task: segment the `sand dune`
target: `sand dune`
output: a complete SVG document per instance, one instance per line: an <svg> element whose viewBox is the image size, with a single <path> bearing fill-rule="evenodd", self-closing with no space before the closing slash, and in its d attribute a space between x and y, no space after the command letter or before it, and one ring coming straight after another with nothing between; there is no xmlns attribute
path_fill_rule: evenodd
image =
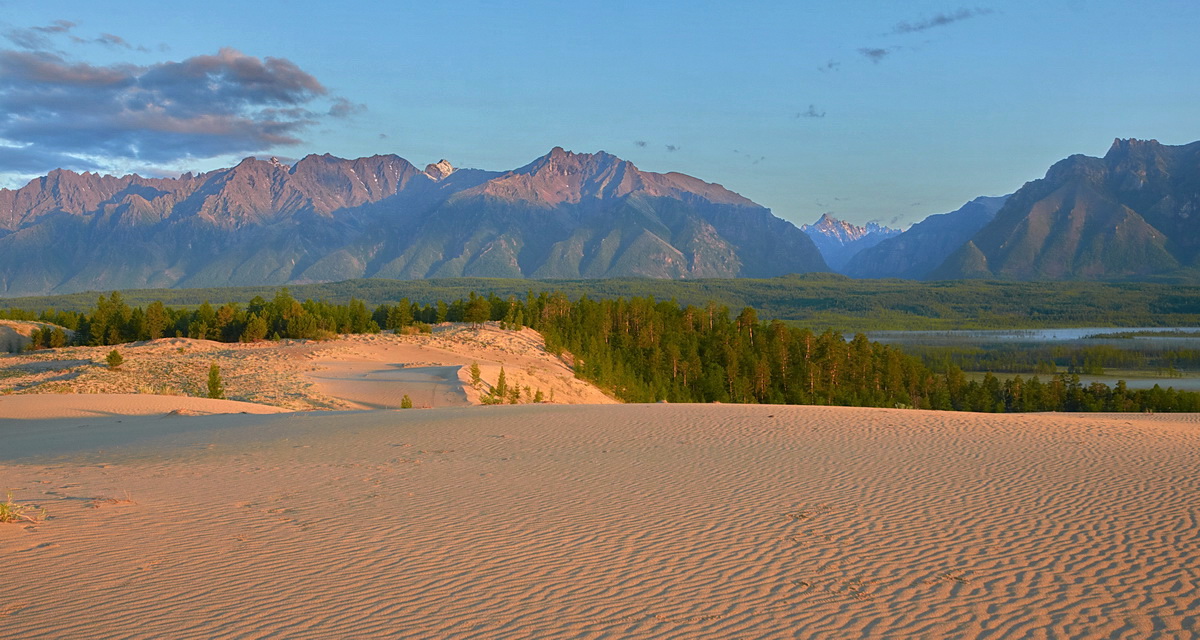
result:
<svg viewBox="0 0 1200 640"><path fill-rule="evenodd" d="M216 363L221 370L227 399L304 411L316 409L399 409L402 396L409 395L417 408L479 404L479 397L497 383L501 368L505 369L507 384L521 388L520 403L531 403L539 390L546 401L561 404L600 404L617 402L594 386L577 378L564 360L546 351L542 337L534 330L505 331L492 322L481 326L440 324L432 334L402 335L350 335L322 342L294 340L245 344L174 338L113 346L71 347L0 356L0 394L130 394L204 397L209 367ZM106 354L115 349L124 357L124 364L116 371L105 365ZM482 374L478 387L472 386L465 368L477 362Z"/></svg>
<svg viewBox="0 0 1200 640"><path fill-rule="evenodd" d="M0 549L16 568L0 585L0 625L28 637L151 638L657 638L1030 637L1180 638L1196 636L1200 555L1200 416L994 415L816 407L624 405L578 407L532 406L391 411L0 421L0 484L15 488L14 499L45 507L53 518L37 525L0 525ZM91 443L37 439L29 426L87 433Z"/></svg>
<svg viewBox="0 0 1200 640"><path fill-rule="evenodd" d="M363 409L399 409L403 395L409 395L416 407L442 407L478 404L481 392L485 393L498 382L500 371L504 367L507 385L522 388L521 402L530 403L538 390L545 399L560 404L609 404L617 402L590 384L578 379L564 361L546 352L543 338L533 330L508 331L499 329L495 322L480 326L456 325L441 326L435 333L403 336L348 336L313 351L309 357L312 368L306 375L321 394L339 400L344 408ZM471 386L468 369L472 364L479 365L481 382L478 388Z"/></svg>

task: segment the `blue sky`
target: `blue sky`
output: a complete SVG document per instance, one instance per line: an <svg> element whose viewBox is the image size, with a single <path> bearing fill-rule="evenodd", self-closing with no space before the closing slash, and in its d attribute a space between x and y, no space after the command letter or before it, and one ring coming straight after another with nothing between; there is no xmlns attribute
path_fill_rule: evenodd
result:
<svg viewBox="0 0 1200 640"><path fill-rule="evenodd" d="M800 225L827 213L858 223L910 224L930 214L953 210L974 196L1005 194L1042 175L1052 162L1075 153L1102 156L1115 137L1154 138L1171 145L1199 140L1200 64L1196 64L1200 3L1185 1L1118 2L1081 0L971 4L936 2L624 2L446 2L346 3L207 0L193 3L0 0L0 186L14 186L59 166L116 173L168 174L227 166L248 155L291 157L327 152L346 157L393 152L421 166L444 157L460 168L513 169L559 145L577 152L609 151L646 170L683 172L731 188Z"/></svg>

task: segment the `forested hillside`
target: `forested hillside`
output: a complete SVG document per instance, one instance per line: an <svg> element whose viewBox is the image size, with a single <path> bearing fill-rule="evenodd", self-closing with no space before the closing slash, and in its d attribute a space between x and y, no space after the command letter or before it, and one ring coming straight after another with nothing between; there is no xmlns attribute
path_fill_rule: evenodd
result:
<svg viewBox="0 0 1200 640"><path fill-rule="evenodd" d="M586 295L593 299L647 297L703 307L711 300L734 309L753 307L763 319L779 319L798 326L844 331L946 329L995 329L1103 326L1136 327L1200 326L1200 285L1146 283L957 281L953 282L921 282L905 280L855 280L835 274L805 274L766 279L740 279L659 280L653 279L549 280L467 278L430 280L400 280L366 279L290 287L292 294L301 299L325 300L345 305L353 298L373 307L405 298L423 304L468 297L472 291L487 291L501 298L559 292L574 300ZM272 297L277 287L259 286L230 288L130 290L121 293L130 304L143 306L155 301L194 308L207 300L227 300L244 304L256 297ZM82 312L94 306L97 292L0 300L0 308L55 309Z"/></svg>
<svg viewBox="0 0 1200 640"><path fill-rule="evenodd" d="M848 341L834 330L817 333L775 321L761 321L753 308L744 308L735 316L723 305L686 306L647 298L594 300L584 297L574 301L560 293L507 297L472 295L452 302L382 304L372 310L356 299L344 305L294 299L285 288L269 301L258 296L246 306L228 303L216 308L206 302L196 309L175 309L156 301L144 307L132 307L117 293L101 298L89 313L6 311L13 319L39 319L73 329L76 343L111 344L175 335L201 339L251 342L266 339L321 339L344 333L429 330L429 323L499 321L506 328L531 327L543 333L548 350L571 353L579 376L608 389L625 401L718 402L812 404L984 411L1200 411L1200 394L1165 389L1133 390L1096 383L1083 387L1075 374L1061 374L1049 380L1013 378L1002 381L989 374L982 382L969 381L955 366L939 373L895 348L870 341L860 334ZM35 346L52 346L63 341L66 333L44 330L34 336Z"/></svg>

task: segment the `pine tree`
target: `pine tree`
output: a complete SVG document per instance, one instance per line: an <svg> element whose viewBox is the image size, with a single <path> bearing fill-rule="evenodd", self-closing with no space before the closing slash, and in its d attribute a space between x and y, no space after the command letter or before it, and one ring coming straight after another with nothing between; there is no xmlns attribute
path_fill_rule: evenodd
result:
<svg viewBox="0 0 1200 640"><path fill-rule="evenodd" d="M481 382L481 373L480 368L477 362L473 362L470 367L470 377L472 386L478 388Z"/></svg>
<svg viewBox="0 0 1200 640"><path fill-rule="evenodd" d="M490 306L486 298L478 296L473 292L471 292L463 320L474 325L478 325L488 321L490 317Z"/></svg>
<svg viewBox="0 0 1200 640"><path fill-rule="evenodd" d="M409 395L406 394L402 396L400 407L402 409L409 409L413 408L413 402Z"/></svg>
<svg viewBox="0 0 1200 640"><path fill-rule="evenodd" d="M207 385L207 397L214 399L224 399L224 388L219 368L216 363L212 363L209 370Z"/></svg>
<svg viewBox="0 0 1200 640"><path fill-rule="evenodd" d="M246 326L240 338L240 341L249 343L262 341L266 336L268 328L266 320L256 314L251 314L250 319L247 321Z"/></svg>
<svg viewBox="0 0 1200 640"><path fill-rule="evenodd" d="M499 373L497 383L491 392L498 400L503 401L507 397L508 389L505 372L503 366L502 366Z"/></svg>
<svg viewBox="0 0 1200 640"><path fill-rule="evenodd" d="M111 370L117 370L123 364L124 360L117 350L113 349L106 357L106 363Z"/></svg>

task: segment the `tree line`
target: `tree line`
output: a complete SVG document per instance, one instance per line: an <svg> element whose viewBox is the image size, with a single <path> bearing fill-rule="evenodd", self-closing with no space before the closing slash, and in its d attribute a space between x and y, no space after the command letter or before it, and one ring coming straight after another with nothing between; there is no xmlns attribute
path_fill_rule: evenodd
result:
<svg viewBox="0 0 1200 640"><path fill-rule="evenodd" d="M269 339L327 339L339 334L425 331L434 323L499 321L504 328L530 327L544 334L548 350L573 354L577 375L609 390L625 401L777 403L983 411L1200 411L1200 393L1164 389L1132 390L1119 383L1113 388L1098 382L1083 386L1072 372L1055 375L1047 379L1014 377L1002 381L989 373L982 381L970 380L954 364L936 372L919 359L888 345L871 342L861 333L848 340L836 331L815 332L776 320L762 321L750 306L733 315L728 307L713 302L700 306L643 298L593 300L585 296L572 300L562 293L528 292L525 297L470 294L466 299L420 304L404 299L372 309L352 298L347 305L295 299L283 288L270 301L258 296L244 306L230 302L217 308L207 302L194 309L174 309L156 301L140 308L127 304L118 292L99 299L91 312L5 312L9 317L55 323L73 331L72 344L106 345L175 336L231 342L253 342ZM37 346L52 346L49 335L38 335Z"/></svg>
<svg viewBox="0 0 1200 640"><path fill-rule="evenodd" d="M736 310L750 305L763 317L783 320L794 325L850 331L940 329L1000 329L1099 326L1108 327L1175 327L1200 325L1200 284L1168 284L1160 282L1029 282L980 280L929 282L882 279L855 280L836 274L811 273L764 279L745 278L670 280L637 278L593 280L539 280L472 278L413 280L359 279L340 282L294 285L290 292L299 299L329 300L346 305L352 296L372 307L404 298L421 302L466 299L471 291L491 292L506 300L511 294L524 299L530 289L537 294L561 292L574 300L586 295L593 299L639 298L674 299L685 305L705 306L710 299ZM128 290L122 293L131 304L144 306L159 299L165 304L193 308L207 299L249 300L257 295L269 300L279 289L274 284L248 287ZM92 308L96 295L90 292L14 299L12 305L29 309L55 308L83 312Z"/></svg>

